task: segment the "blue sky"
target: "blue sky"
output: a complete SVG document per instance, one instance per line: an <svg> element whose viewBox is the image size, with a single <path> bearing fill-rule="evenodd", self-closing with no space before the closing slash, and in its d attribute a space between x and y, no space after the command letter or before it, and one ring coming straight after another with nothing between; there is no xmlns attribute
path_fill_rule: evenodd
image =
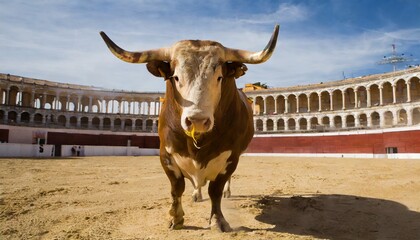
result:
<svg viewBox="0 0 420 240"><path fill-rule="evenodd" d="M416 0L319 0L273 1L251 0L210 0L206 1L184 0L123 0L119 1L107 0L0 0L0 72L53 81L132 91L164 91L164 81L149 74L144 65L126 63L117 59L108 51L99 35L99 31L105 31L117 44L128 50L143 50L168 46L181 39L203 39L216 40L228 47L257 51L262 50L268 41L275 24L280 24L279 40L275 52L269 61L260 65L248 65L249 70L245 76L237 80L238 88L249 82L261 82L273 87L283 87L323 82L389 71L393 68L377 64L383 57L391 55L391 44L396 44L398 53L418 59L414 63L420 63L420 1Z"/></svg>

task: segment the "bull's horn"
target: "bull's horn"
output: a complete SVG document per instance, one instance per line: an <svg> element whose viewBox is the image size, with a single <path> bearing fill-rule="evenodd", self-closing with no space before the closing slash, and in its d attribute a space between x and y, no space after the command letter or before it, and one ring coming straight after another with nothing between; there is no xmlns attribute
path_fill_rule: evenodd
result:
<svg viewBox="0 0 420 240"><path fill-rule="evenodd" d="M170 61L170 58L169 49L165 48L137 52L133 52L127 51L121 48L112 41L105 33L101 31L100 34L103 39L112 53L118 58L126 62L133 63L145 63L156 60L159 61Z"/></svg>
<svg viewBox="0 0 420 240"><path fill-rule="evenodd" d="M255 64L262 63L268 60L271 56L274 51L276 45L279 29L279 25L277 24L274 29L274 31L269 42L263 50L259 52L252 52L244 50L232 49L226 48L225 57L225 61L228 61L246 63Z"/></svg>

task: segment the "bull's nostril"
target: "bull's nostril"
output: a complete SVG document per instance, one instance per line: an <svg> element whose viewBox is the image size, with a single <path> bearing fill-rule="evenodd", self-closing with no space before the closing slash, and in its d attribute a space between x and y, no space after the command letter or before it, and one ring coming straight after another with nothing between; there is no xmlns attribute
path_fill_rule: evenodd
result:
<svg viewBox="0 0 420 240"><path fill-rule="evenodd" d="M207 128L209 128L211 124L211 123L210 119L208 119L204 122L204 126Z"/></svg>
<svg viewBox="0 0 420 240"><path fill-rule="evenodd" d="M185 121L186 126L189 127L193 124L192 123L189 118L186 118Z"/></svg>

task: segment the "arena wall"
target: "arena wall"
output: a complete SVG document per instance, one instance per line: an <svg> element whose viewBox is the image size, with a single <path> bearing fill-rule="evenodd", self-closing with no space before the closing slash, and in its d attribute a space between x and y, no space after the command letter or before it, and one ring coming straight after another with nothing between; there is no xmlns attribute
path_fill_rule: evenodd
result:
<svg viewBox="0 0 420 240"><path fill-rule="evenodd" d="M298 134L294 134L286 135L282 134L260 135L255 135L247 150L247 154L292 156L299 155L326 157L376 157L399 158L416 158L420 159L420 127L413 127L409 128L401 128L373 130L330 133Z"/></svg>

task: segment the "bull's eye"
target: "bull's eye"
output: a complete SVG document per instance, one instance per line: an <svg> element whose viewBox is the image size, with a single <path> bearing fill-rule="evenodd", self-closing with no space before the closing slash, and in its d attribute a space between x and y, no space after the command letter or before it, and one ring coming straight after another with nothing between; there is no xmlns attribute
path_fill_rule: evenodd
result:
<svg viewBox="0 0 420 240"><path fill-rule="evenodd" d="M223 77L221 76L217 78L217 81L220 82L222 81Z"/></svg>
<svg viewBox="0 0 420 240"><path fill-rule="evenodd" d="M172 77L177 83L179 80L178 76L172 76Z"/></svg>

